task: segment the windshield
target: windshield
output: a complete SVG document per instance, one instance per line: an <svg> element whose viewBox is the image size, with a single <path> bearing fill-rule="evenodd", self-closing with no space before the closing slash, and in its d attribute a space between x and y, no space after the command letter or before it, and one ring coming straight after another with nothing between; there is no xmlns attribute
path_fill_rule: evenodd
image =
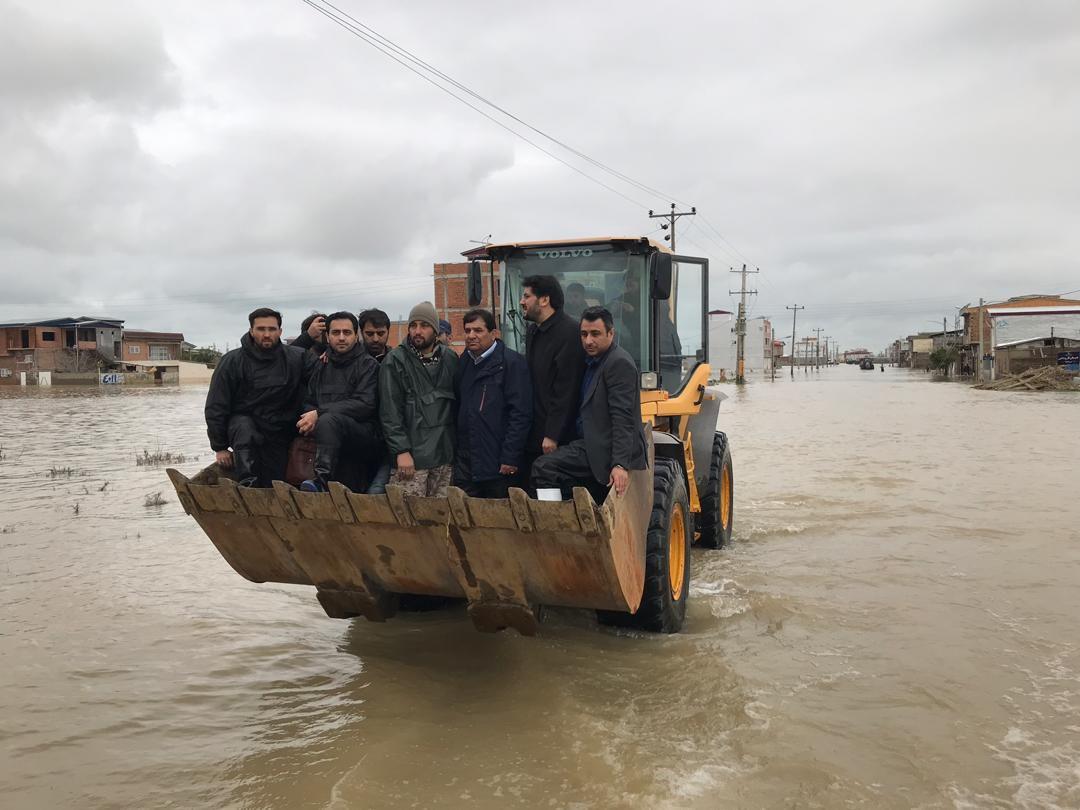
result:
<svg viewBox="0 0 1080 810"><path fill-rule="evenodd" d="M565 297L564 309L571 317L578 318L588 306L604 306L612 313L617 343L629 352L641 370L650 370L650 358L648 350L648 298L645 280L646 258L644 254L631 252L624 246L608 244L582 246L520 249L505 258L502 265L504 316L502 326L503 340L511 348L524 353L526 323L519 307L524 278L533 275L551 275L560 281Z"/></svg>

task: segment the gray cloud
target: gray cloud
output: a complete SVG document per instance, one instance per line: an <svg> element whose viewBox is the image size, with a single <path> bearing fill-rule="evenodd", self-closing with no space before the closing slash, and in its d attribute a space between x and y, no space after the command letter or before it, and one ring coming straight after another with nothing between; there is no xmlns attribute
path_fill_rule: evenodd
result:
<svg viewBox="0 0 1080 810"><path fill-rule="evenodd" d="M754 312L775 315L779 333L788 328L785 303L807 303L806 327L821 326L844 343L876 345L924 327L971 299L1078 288L1080 185L1074 152L1080 129L1074 78L1080 70L1080 8L1063 1L1021 9L1009 2L825 4L685 4L663 12L642 4L546 4L512 8L486 0L449 5L428 1L384 7L338 4L516 113L604 162L697 206L709 222L683 220L681 248L711 256L715 305L729 304L727 267L747 261L762 268ZM382 305L393 315L431 293L431 263L453 259L470 241L653 230L643 208L664 208L669 201L603 176L641 206L599 188L466 109L297 2L258 6L236 0L163 5L148 1L96 4L6 5L0 40L0 149L0 268L6 286L0 319L100 311L148 328L180 329L199 342L236 340L250 307L278 303L293 323L314 307Z"/></svg>

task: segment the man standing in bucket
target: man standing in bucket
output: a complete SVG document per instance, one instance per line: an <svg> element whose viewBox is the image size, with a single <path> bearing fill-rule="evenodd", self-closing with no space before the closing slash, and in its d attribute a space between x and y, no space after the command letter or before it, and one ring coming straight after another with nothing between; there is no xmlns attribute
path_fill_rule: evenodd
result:
<svg viewBox="0 0 1080 810"><path fill-rule="evenodd" d="M457 432L457 452L454 465L454 483L472 497L487 498L507 498L509 486L521 487L526 472L524 459L525 445L532 422L532 393L529 371L524 358L495 337L496 323L491 312L479 308L469 310L463 317L466 352L459 360L455 383L458 405Z"/></svg>
<svg viewBox="0 0 1080 810"><path fill-rule="evenodd" d="M379 371L379 415L385 441L395 468L390 483L401 486L407 494L432 497L445 495L450 482L454 455L454 379L459 358L453 350L437 342L439 320L434 305L426 301L416 305L410 312L406 341L389 352Z"/></svg>
<svg viewBox="0 0 1080 810"><path fill-rule="evenodd" d="M575 437L575 420L584 361L579 334L579 322L564 312L563 291L557 279L552 276L538 275L525 278L519 304L524 317L529 323L526 339L526 356L530 372L534 399L534 421L526 449L529 464L538 456L549 453Z"/></svg>
<svg viewBox="0 0 1080 810"><path fill-rule="evenodd" d="M269 487L272 481L284 478L290 443L296 435L296 426L308 381L319 361L315 355L301 348L281 344L281 313L269 308L259 308L249 314L249 331L241 339L241 346L226 353L220 360L211 379L204 410L209 441L219 467L233 470L240 485Z"/></svg>

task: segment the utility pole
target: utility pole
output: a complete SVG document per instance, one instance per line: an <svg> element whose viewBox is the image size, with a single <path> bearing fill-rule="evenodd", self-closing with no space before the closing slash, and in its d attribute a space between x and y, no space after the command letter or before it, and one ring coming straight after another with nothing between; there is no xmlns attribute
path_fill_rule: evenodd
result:
<svg viewBox="0 0 1080 810"><path fill-rule="evenodd" d="M676 221L679 217L696 215L696 207L692 206L690 212L677 212L675 203L671 203L671 209L670 213L660 214L654 214L653 210L649 210L648 214L650 218L668 219L668 223L661 224L661 229L668 230L670 227L670 232L664 236L665 240L670 241L672 251L676 252L675 227Z"/></svg>
<svg viewBox="0 0 1080 810"><path fill-rule="evenodd" d="M815 371L820 371L820 335L823 330L822 328L815 328L814 331L816 335L815 340Z"/></svg>
<svg viewBox="0 0 1080 810"><path fill-rule="evenodd" d="M976 373L976 380L980 382L983 380L983 367L984 341L983 337L984 305L984 298L979 298L979 312L978 316L979 320L978 329L978 353Z"/></svg>
<svg viewBox="0 0 1080 810"><path fill-rule="evenodd" d="M829 344L832 336L825 336L825 345L824 358L823 358L826 369L829 365Z"/></svg>
<svg viewBox="0 0 1080 810"><path fill-rule="evenodd" d="M746 296L748 292L746 288L746 277L748 273L760 273L759 269L748 271L745 263L740 271L733 270L729 272L741 274L741 289L736 328L737 340L737 353L736 384L745 384L744 369L746 322ZM757 290L751 290L748 294L757 294ZM729 295L735 292L729 290Z"/></svg>
<svg viewBox="0 0 1080 810"><path fill-rule="evenodd" d="M793 324L791 353L791 378L794 379L794 372L796 348L796 326L797 312L801 309L805 309L805 306L794 305L792 306L786 306L785 308L793 311Z"/></svg>

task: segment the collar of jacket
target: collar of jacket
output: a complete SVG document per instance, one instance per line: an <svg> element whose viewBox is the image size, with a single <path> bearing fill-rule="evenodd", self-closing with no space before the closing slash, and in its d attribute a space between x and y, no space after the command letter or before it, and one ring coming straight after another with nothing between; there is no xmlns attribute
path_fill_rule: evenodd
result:
<svg viewBox="0 0 1080 810"><path fill-rule="evenodd" d="M358 341L354 346L344 353L338 353L331 348L327 350L329 361L336 365L341 366L351 364L363 354L367 353L362 344Z"/></svg>
<svg viewBox="0 0 1080 810"><path fill-rule="evenodd" d="M560 309L554 311L552 315L544 321L536 325L537 331L547 331L554 323L558 319L564 314L564 310Z"/></svg>
<svg viewBox="0 0 1080 810"><path fill-rule="evenodd" d="M250 356L259 361L264 362L268 362L273 360L280 356L284 350L283 344L279 340L271 349L264 349L256 344L249 331L243 335L241 339L241 346Z"/></svg>

